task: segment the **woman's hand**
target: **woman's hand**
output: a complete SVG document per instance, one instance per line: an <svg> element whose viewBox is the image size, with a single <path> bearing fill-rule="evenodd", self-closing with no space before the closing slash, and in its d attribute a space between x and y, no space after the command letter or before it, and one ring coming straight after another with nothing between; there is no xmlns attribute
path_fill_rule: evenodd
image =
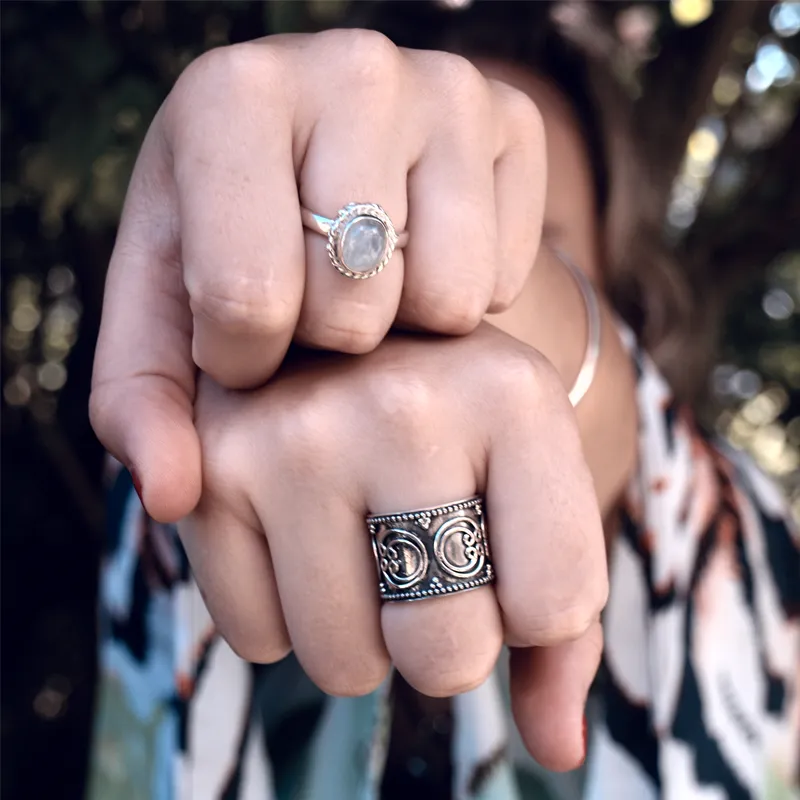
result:
<svg viewBox="0 0 800 800"><path fill-rule="evenodd" d="M300 352L261 391L232 393L203 378L199 386L196 422L202 443L204 488L200 505L179 527L196 579L220 632L244 659L271 663L293 649L311 678L330 694L357 695L371 691L385 678L391 660L413 686L430 695L452 695L478 686L492 670L504 640L512 646L511 681L514 714L529 749L542 764L555 769L573 768L583 757L582 713L602 647L598 618L607 594L606 558L600 516L572 410L557 374L536 351L485 324L468 337L451 339L390 335L372 354L356 358ZM478 493L485 494L488 532L497 584L441 598L379 605L376 569L364 515L409 510L457 501Z"/></svg>
<svg viewBox="0 0 800 800"><path fill-rule="evenodd" d="M442 53L401 50L373 31L342 30L313 35L277 37L211 51L184 72L151 125L134 171L109 272L91 403L93 425L104 444L139 476L148 511L159 520L174 520L191 510L200 494L200 447L191 419L197 366L230 389L262 385L279 366L291 341L354 354L373 350L395 323L450 335L473 331L487 311L507 308L521 288L539 247L547 171L542 124L536 107L524 93L483 77L466 59ZM345 279L329 263L325 238L302 229L300 204L329 218L350 201L379 203L411 238L380 275L362 282Z"/></svg>

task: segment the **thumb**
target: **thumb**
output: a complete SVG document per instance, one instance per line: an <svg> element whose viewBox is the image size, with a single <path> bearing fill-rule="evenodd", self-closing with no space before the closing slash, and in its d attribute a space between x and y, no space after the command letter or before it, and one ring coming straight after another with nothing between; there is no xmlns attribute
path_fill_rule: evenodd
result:
<svg viewBox="0 0 800 800"><path fill-rule="evenodd" d="M201 490L201 455L199 439L193 423L191 398L168 378L144 375L97 385L93 389L90 404L90 416L95 432L107 450L130 470L144 506L150 516L161 522L174 522L190 513L198 503Z"/></svg>
<svg viewBox="0 0 800 800"><path fill-rule="evenodd" d="M107 449L133 473L147 513L161 522L172 522L194 510L201 492L201 456L199 440L193 425L193 404L196 369L191 356L192 320L180 265L179 209L159 113L148 131L132 175L106 282L101 324L95 356L90 413L94 430Z"/></svg>
<svg viewBox="0 0 800 800"><path fill-rule="evenodd" d="M578 639L548 648L511 649L510 668L511 703L515 721L526 747L534 758L545 768L556 771L564 771L577 768L583 763L586 753L585 707L589 689L599 666L602 653L603 638L601 625L598 620Z"/></svg>

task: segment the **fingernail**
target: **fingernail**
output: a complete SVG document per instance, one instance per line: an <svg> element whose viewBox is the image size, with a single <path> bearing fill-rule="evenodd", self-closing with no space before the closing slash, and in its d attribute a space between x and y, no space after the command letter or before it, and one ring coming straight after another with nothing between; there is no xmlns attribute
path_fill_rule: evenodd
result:
<svg viewBox="0 0 800 800"><path fill-rule="evenodd" d="M142 485L138 474L134 468L129 468L133 486L142 505L144 505L142 497Z"/></svg>

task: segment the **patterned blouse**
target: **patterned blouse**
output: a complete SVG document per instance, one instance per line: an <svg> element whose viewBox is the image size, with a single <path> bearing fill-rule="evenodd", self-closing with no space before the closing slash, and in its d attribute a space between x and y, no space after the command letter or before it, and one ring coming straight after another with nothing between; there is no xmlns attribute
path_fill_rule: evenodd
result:
<svg viewBox="0 0 800 800"><path fill-rule="evenodd" d="M676 403L655 366L629 341L637 369L640 424L638 471L624 498L620 528L610 552L611 595L604 616L605 644L603 663L590 698L588 756L583 769L560 775L545 772L526 755L509 716L503 664L482 687L444 702L418 697L397 675L369 697L330 699L313 686L292 657L272 666L254 666L240 660L216 633L174 530L146 518L126 472L117 470L110 495L107 551L101 582L101 683L89 799L98 800L366 800L382 798L505 800L797 800L800 765L800 541L778 490L742 454L709 442L698 430L689 411Z"/></svg>

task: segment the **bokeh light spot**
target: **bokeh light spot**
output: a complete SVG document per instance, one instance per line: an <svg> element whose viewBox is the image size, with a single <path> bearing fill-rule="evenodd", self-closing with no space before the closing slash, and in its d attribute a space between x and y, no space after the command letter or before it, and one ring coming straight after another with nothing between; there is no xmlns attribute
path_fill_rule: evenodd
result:
<svg viewBox="0 0 800 800"><path fill-rule="evenodd" d="M63 675L51 675L34 699L33 706L35 713L40 717L47 720L53 720L63 715L66 709L69 696L72 688L70 682Z"/></svg>
<svg viewBox="0 0 800 800"><path fill-rule="evenodd" d="M790 37L800 32L800 3L796 2L784 2L776 4L771 10L770 15L770 22L774 31L781 37Z"/></svg>
<svg viewBox="0 0 800 800"><path fill-rule="evenodd" d="M760 391L762 384L761 378L755 371L748 369L743 369L736 372L731 381L731 389L733 394L745 399L754 397Z"/></svg>
<svg viewBox="0 0 800 800"><path fill-rule="evenodd" d="M739 98L742 90L741 79L735 75L727 73L722 73L715 82L712 92L714 101L721 106L726 107L733 105Z"/></svg>
<svg viewBox="0 0 800 800"><path fill-rule="evenodd" d="M795 303L791 295L783 289L779 288L772 288L766 292L762 300L762 307L766 315L775 320L785 320L791 317L795 310Z"/></svg>
<svg viewBox="0 0 800 800"><path fill-rule="evenodd" d="M4 386L4 398L9 406L22 406L27 404L31 396L31 386L23 375L17 374L7 380Z"/></svg>
<svg viewBox="0 0 800 800"><path fill-rule="evenodd" d="M69 267L62 265L57 265L50 269L47 276L47 286L49 291L54 295L60 295L70 291L75 286L75 276L73 272Z"/></svg>
<svg viewBox="0 0 800 800"><path fill-rule="evenodd" d="M67 376L67 371L64 365L59 362L47 362L39 367L37 378L39 385L46 390L55 392L61 389L66 382Z"/></svg>
<svg viewBox="0 0 800 800"><path fill-rule="evenodd" d="M707 19L711 14L713 10L713 0L671 0L670 5L671 14L675 22L684 27L688 27L696 25Z"/></svg>
<svg viewBox="0 0 800 800"><path fill-rule="evenodd" d="M38 308L31 303L27 302L23 302L16 305L11 312L11 324L18 332L27 333L34 331L38 326L41 320L41 314Z"/></svg>

